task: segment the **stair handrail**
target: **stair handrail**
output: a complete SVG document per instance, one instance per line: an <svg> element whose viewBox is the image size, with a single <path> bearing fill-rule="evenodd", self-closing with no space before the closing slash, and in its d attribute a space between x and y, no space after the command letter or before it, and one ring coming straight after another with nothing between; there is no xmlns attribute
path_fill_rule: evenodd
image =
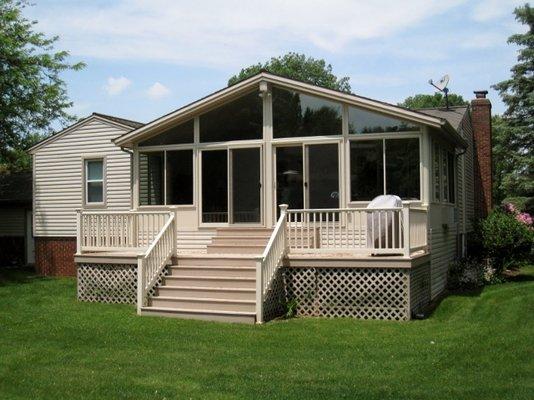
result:
<svg viewBox="0 0 534 400"><path fill-rule="evenodd" d="M140 315L142 307L146 305L148 294L150 290L154 287L158 280L162 271L170 261L172 257L176 255L176 248L177 244L176 237L175 214L171 212L167 221L144 253L137 256L137 310Z"/></svg>
<svg viewBox="0 0 534 400"><path fill-rule="evenodd" d="M263 305L266 294L270 288L272 282L275 277L279 267L288 250L287 229L287 213L288 205L283 204L279 206L280 208L280 216L263 253L256 263L256 319L257 323L263 323Z"/></svg>

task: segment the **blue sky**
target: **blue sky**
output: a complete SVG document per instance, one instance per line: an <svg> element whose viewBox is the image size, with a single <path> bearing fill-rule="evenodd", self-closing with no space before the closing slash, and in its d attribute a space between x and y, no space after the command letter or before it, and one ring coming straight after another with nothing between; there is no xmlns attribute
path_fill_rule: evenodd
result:
<svg viewBox="0 0 534 400"><path fill-rule="evenodd" d="M330 62L337 76L349 76L353 93L393 103L417 93L433 93L433 88L427 84L429 78L436 80L446 73L451 77L450 90L471 100L473 90L489 89L495 113L503 113L504 106L490 85L507 78L516 59L517 48L505 43L509 35L526 30L515 22L511 11L523 1L493 0L462 0L344 1L340 0L272 1L184 1L158 0L102 1L34 0L35 6L26 9L26 16L39 21L37 29L60 38L56 48L70 50L72 61L84 61L88 66L80 72L64 74L74 105L72 112L81 117L95 111L146 122L226 86L228 78L245 66L294 50Z"/></svg>

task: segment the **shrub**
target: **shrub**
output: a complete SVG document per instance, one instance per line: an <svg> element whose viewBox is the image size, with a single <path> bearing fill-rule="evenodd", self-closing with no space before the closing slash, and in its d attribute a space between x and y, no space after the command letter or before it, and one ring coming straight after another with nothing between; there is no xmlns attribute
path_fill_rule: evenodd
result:
<svg viewBox="0 0 534 400"><path fill-rule="evenodd" d="M460 289L472 289L484 285L484 270L483 265L480 261L473 258L463 258L451 263L449 268L447 284L449 289L455 290Z"/></svg>
<svg viewBox="0 0 534 400"><path fill-rule="evenodd" d="M491 212L488 217L480 222L480 235L485 254L492 259L496 274L499 275L507 268L512 268L518 266L531 258L533 241L534 241L534 230L532 227L532 220L528 214L520 213L511 204L507 204L503 209L497 209Z"/></svg>

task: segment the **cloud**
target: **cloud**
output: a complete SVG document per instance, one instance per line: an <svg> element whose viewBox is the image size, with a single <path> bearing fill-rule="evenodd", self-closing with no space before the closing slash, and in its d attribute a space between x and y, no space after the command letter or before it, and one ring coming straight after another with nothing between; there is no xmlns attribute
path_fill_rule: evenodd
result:
<svg viewBox="0 0 534 400"><path fill-rule="evenodd" d="M152 99L153 100L157 100L167 96L170 92L170 90L165 86L159 82L155 82L153 85L148 88L147 93L148 97Z"/></svg>
<svg viewBox="0 0 534 400"><path fill-rule="evenodd" d="M341 54L350 49L355 41L365 42L370 39L391 38L424 22L434 16L442 14L465 2L465 0L379 0L371 2L364 0L299 0L291 1L277 0L269 1L251 0L244 2L239 0L191 2L177 2L173 0L141 0L131 1L121 0L108 5L88 3L72 3L66 8L62 2L39 8L39 14L35 16L47 33L60 35L62 42L76 56L106 59L167 62L176 64L215 67L236 67L291 50L315 50L321 52Z"/></svg>
<svg viewBox="0 0 534 400"><path fill-rule="evenodd" d="M130 86L132 82L128 79L122 76L117 78L111 77L108 78L107 83L104 87L105 91L110 95L112 96L120 94Z"/></svg>

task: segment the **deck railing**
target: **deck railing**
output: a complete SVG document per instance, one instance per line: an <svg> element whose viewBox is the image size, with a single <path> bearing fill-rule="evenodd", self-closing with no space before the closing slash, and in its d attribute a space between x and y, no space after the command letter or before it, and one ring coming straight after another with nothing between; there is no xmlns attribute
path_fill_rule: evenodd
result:
<svg viewBox="0 0 534 400"><path fill-rule="evenodd" d="M120 211L116 212L100 211L87 211L77 210L77 253L80 254L85 251L93 251L132 250L148 247L165 224L169 220L171 213L164 211Z"/></svg>
<svg viewBox="0 0 534 400"><path fill-rule="evenodd" d="M138 313L140 313L142 307L146 305L148 294L155 286L163 269L170 261L172 256L176 254L176 229L175 225L174 214L170 214L169 218L160 231L156 236L144 254L138 256L137 291L137 301Z"/></svg>
<svg viewBox="0 0 534 400"><path fill-rule="evenodd" d="M272 282L276 275L277 270L288 250L287 231L287 205L280 205L280 216L267 245L261 257L257 262L256 267L256 320L259 324L263 322L263 307L265 296L270 288Z"/></svg>
<svg viewBox="0 0 534 400"><path fill-rule="evenodd" d="M296 251L316 252L331 251L347 251L366 254L398 254L409 256L413 251L425 249L427 245L427 211L422 209L413 209L406 207L373 209L361 208L329 209L311 209L287 210L287 226L289 249Z"/></svg>

